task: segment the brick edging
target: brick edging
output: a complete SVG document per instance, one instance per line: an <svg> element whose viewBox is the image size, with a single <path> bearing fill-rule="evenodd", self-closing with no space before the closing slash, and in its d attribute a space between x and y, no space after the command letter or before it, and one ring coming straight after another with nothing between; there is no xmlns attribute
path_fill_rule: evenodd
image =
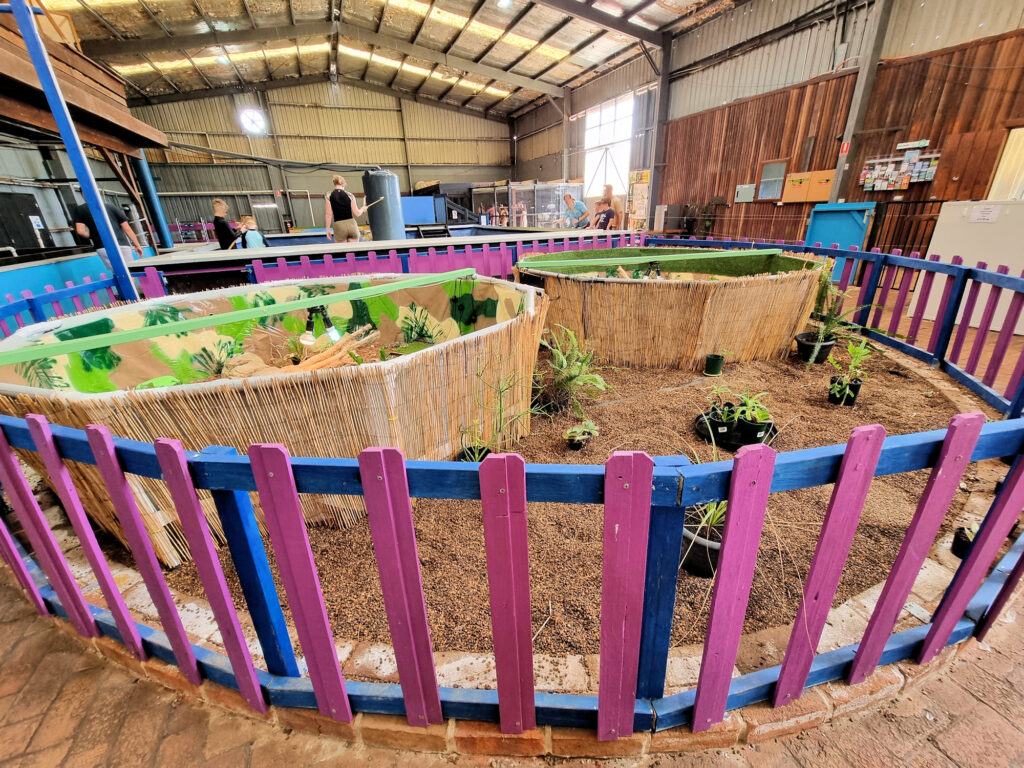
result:
<svg viewBox="0 0 1024 768"><path fill-rule="evenodd" d="M68 622L53 617L55 625L93 651L122 666L136 676L169 687L190 698L280 727L373 747L447 754L460 753L499 756L611 757L696 751L757 743L807 730L861 711L881 706L947 669L965 644L949 647L923 666L905 661L879 668L869 679L852 686L838 681L809 688L799 700L775 709L765 701L728 712L724 721L701 733L693 733L687 725L655 733L640 732L616 741L598 742L594 730L543 726L522 734L502 734L497 723L449 719L445 723L424 728L410 725L404 716L358 713L352 723L337 722L311 709L269 707L266 716L252 711L238 692L205 680L201 686L193 686L176 667L155 659L139 662L121 643L109 638L87 639L79 637Z"/></svg>

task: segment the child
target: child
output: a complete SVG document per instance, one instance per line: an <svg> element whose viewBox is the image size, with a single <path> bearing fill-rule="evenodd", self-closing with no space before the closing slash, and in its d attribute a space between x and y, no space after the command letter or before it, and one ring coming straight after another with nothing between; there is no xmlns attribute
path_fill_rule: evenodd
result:
<svg viewBox="0 0 1024 768"><path fill-rule="evenodd" d="M268 248L269 244L265 236L259 231L258 226L253 216L242 216L239 231L239 247L244 248Z"/></svg>
<svg viewBox="0 0 1024 768"><path fill-rule="evenodd" d="M608 229L615 212L612 208L608 199L602 198L597 201L596 206L596 214L594 222L594 228L604 230Z"/></svg>

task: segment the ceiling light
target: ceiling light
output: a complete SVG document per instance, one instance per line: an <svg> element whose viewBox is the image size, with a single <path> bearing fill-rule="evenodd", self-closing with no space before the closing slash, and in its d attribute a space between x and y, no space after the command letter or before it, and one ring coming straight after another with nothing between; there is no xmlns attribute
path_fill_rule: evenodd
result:
<svg viewBox="0 0 1024 768"><path fill-rule="evenodd" d="M508 9L514 6L513 0L498 0L497 6L502 9Z"/></svg>
<svg viewBox="0 0 1024 768"><path fill-rule="evenodd" d="M216 62L222 65L226 66L230 65L230 60L228 56L224 55L220 55L216 57Z"/></svg>
<svg viewBox="0 0 1024 768"><path fill-rule="evenodd" d="M608 0L598 0L598 2L593 3L592 7L605 13L617 17L621 17L624 12L622 7Z"/></svg>
<svg viewBox="0 0 1024 768"><path fill-rule="evenodd" d="M634 16L628 20L629 23L652 31L657 31L658 27L657 25L650 22L639 16Z"/></svg>
<svg viewBox="0 0 1024 768"><path fill-rule="evenodd" d="M248 134L261 134L265 133L267 125L265 115L261 110L254 108L245 108L239 112L239 122L243 131Z"/></svg>

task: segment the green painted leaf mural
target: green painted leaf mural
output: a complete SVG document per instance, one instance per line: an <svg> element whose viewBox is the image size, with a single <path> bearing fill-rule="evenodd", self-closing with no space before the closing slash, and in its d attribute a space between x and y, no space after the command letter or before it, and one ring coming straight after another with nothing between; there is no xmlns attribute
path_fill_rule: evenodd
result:
<svg viewBox="0 0 1024 768"><path fill-rule="evenodd" d="M192 355L186 350L182 350L176 358L172 358L156 344L150 345L150 351L154 358L165 364L172 372L173 376L183 384L191 383L205 379L209 376L193 367Z"/></svg>
<svg viewBox="0 0 1024 768"><path fill-rule="evenodd" d="M67 380L57 372L53 370L56 366L56 360L52 358L41 358L25 362L17 365L15 371L31 386L46 389L66 389L70 386Z"/></svg>

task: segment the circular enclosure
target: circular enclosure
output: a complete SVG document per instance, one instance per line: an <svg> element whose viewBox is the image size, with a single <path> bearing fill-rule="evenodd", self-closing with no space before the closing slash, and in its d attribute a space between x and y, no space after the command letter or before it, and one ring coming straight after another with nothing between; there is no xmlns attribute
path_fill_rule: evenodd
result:
<svg viewBox="0 0 1024 768"><path fill-rule="evenodd" d="M375 275L363 277L286 281L150 300L27 328L0 344L0 368L0 408L9 415L40 413L65 426L108 425L115 435L150 442L160 437L178 438L189 451L222 444L244 452L253 443L283 443L294 456L354 457L367 446L396 446L411 459L451 459L462 447L467 433L485 444L497 431L513 441L528 432L531 380L546 309L545 297L534 289L491 278ZM188 556L165 484L129 475L141 511L160 559L172 567ZM347 523L363 513L361 497L308 495L303 508L309 522ZM120 537L121 530L109 501L99 495L85 504L100 526ZM103 488L94 467L70 464L78 489ZM220 536L218 518L206 499L211 525ZM311 321L312 329L309 348L300 343ZM338 333L327 334L325 314ZM497 411L506 428L495 430Z"/></svg>
<svg viewBox="0 0 1024 768"><path fill-rule="evenodd" d="M708 354L723 353L729 362L777 359L785 355L795 334L801 330L812 309L823 262L785 254L779 249L740 251L704 251L658 248L622 248L575 252L568 256L532 255L517 262L517 280L544 288L551 302L547 320L548 327L565 326L606 361L616 365L701 370Z"/></svg>

